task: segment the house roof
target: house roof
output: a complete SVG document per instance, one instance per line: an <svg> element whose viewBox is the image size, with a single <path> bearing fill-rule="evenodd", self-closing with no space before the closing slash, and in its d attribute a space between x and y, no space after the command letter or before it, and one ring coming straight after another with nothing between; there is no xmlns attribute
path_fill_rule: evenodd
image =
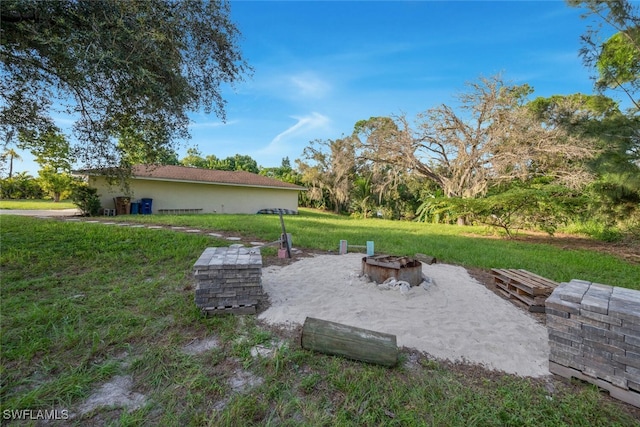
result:
<svg viewBox="0 0 640 427"><path fill-rule="evenodd" d="M264 176L245 171L228 171L205 169L192 167L169 165L134 165L131 169L131 178L167 181L194 182L240 186L254 187L277 188L295 190L305 190L305 188L300 186ZM82 171L91 174L97 171Z"/></svg>

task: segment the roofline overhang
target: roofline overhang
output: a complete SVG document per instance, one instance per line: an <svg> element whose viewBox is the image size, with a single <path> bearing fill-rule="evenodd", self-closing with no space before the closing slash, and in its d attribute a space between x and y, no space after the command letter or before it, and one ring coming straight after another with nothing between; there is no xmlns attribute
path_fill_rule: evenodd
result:
<svg viewBox="0 0 640 427"><path fill-rule="evenodd" d="M294 188L275 186L233 183L215 182L192 180L186 180L166 178L144 177L132 175L129 179L172 182L195 184L211 185L228 186L237 187L262 188L295 191L307 191L308 189L304 187ZM100 177L104 177L106 176L98 173L88 173L85 171L73 171L72 174L75 173L82 175Z"/></svg>

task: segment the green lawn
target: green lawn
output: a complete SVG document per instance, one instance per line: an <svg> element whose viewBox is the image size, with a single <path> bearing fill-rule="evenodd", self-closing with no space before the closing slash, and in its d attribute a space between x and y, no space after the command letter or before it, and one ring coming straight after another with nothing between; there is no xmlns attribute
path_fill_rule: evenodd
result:
<svg viewBox="0 0 640 427"><path fill-rule="evenodd" d="M70 201L68 200L63 200L59 202L54 202L51 200L0 200L0 209L23 210L51 210L72 209L77 207Z"/></svg>
<svg viewBox="0 0 640 427"><path fill-rule="evenodd" d="M51 425L284 426L361 426L366 425L415 426L483 426L638 425L640 412L607 397L593 386L559 379L535 380L485 371L478 367L451 364L403 350L401 366L390 369L301 350L296 332L265 327L252 316L201 317L193 302L192 265L206 246L226 246L230 242L203 235L8 215L0 218L0 263L2 283L0 304L1 362L0 412L23 409L65 409L75 413L79 405L104 383L122 375L131 377L134 392L146 396L145 405L131 412L117 408L101 408L81 417ZM340 238L361 244L374 239L377 251L401 254L426 253L445 261L469 266L527 268L560 281L575 277L635 288L640 282L638 266L601 254L482 237L484 229L466 229L463 236L459 228L377 220L353 220L305 210L297 217L285 217L286 230L293 234L294 246L336 251ZM272 241L279 237L280 224L278 216L229 215L151 216L120 217L128 222L143 221L230 231L247 237ZM219 345L198 355L185 354L182 350L188 343L214 337ZM234 391L229 381L238 377L260 379L242 391ZM258 344L273 350L272 357L253 357L250 350Z"/></svg>
<svg viewBox="0 0 640 427"><path fill-rule="evenodd" d="M300 209L301 215L284 217L286 231L292 234L293 245L305 248L337 251L341 239L357 245L365 245L366 241L374 241L376 253L388 253L396 255L412 255L422 253L435 256L439 261L477 268L523 268L559 282L580 279L640 290L640 267L614 256L586 250L568 250L559 245L528 243L524 241L496 238L487 227L462 227L447 225L373 219L358 219L305 209ZM130 215L121 218L125 221L133 222L176 225L208 229L223 230L271 241L277 240L281 232L279 217L275 215Z"/></svg>

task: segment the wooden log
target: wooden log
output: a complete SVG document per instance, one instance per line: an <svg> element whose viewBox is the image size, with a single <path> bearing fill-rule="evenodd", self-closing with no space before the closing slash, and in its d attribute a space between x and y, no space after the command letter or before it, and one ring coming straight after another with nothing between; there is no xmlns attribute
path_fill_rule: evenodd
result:
<svg viewBox="0 0 640 427"><path fill-rule="evenodd" d="M388 334L350 326L333 322L307 317L303 326L301 338L301 344L303 348L323 353L390 367L396 365L398 360L398 352L395 335Z"/></svg>
<svg viewBox="0 0 640 427"><path fill-rule="evenodd" d="M419 253L415 253L415 258L419 261L427 264L430 265L437 262L436 258L434 257Z"/></svg>

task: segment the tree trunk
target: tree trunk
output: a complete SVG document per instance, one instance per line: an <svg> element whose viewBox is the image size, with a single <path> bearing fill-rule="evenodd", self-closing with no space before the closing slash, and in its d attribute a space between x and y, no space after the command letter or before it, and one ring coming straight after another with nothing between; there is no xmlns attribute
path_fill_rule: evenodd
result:
<svg viewBox="0 0 640 427"><path fill-rule="evenodd" d="M463 216L461 216L457 218L457 225L460 226L465 226L466 224L466 218Z"/></svg>

